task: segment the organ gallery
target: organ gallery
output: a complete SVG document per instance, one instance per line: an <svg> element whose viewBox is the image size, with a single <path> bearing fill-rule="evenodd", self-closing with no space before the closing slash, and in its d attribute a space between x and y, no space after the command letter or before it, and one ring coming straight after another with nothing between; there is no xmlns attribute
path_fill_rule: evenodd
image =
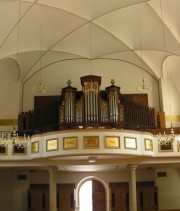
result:
<svg viewBox="0 0 180 211"><path fill-rule="evenodd" d="M71 86L71 82L69 79L66 87L62 88L60 96L34 96L34 110L20 113L18 120L18 126L19 130L31 130L35 132L66 129L85 128L113 128L136 129L151 129L155 127L155 114L154 109L148 106L148 94L122 94L119 87L115 85L115 81L112 79L109 86L106 87L105 90L101 90L101 76L89 75L80 78L82 90L77 90L77 88Z"/></svg>

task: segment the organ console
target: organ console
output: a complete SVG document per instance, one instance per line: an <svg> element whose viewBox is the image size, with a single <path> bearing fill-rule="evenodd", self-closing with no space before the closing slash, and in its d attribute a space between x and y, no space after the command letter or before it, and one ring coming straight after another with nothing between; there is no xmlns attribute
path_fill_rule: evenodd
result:
<svg viewBox="0 0 180 211"><path fill-rule="evenodd" d="M111 81L111 85L105 88L105 90L100 90L101 80L101 76L89 75L79 78L81 79L82 91L78 91L77 88L72 87L69 79L67 83L67 87L63 88L60 96L36 96L34 109L35 110L19 114L18 121L18 130L30 130L38 132L52 130L58 130L70 128L86 128L90 127L95 128L113 128L138 129L151 129L155 127L155 115L154 108L148 107L148 98L147 94L122 95L120 91L120 87L116 86L113 78Z"/></svg>

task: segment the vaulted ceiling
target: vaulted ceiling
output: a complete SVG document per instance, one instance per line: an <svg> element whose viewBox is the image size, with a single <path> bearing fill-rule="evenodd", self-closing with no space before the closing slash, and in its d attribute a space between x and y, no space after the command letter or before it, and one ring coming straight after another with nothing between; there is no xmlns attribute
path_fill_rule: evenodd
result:
<svg viewBox="0 0 180 211"><path fill-rule="evenodd" d="M163 65L167 60L166 67L168 67L168 71L173 72L175 82L178 83L177 78L179 72L180 58L180 15L179 11L180 5L180 0L97 0L16 0L0 0L0 65L4 62L9 62L16 63L18 67L18 80L22 83L38 71L35 67L37 63L43 59L43 66L50 66L57 62L72 60L97 59L117 60L126 62L140 67L157 79L163 78Z"/></svg>
<svg viewBox="0 0 180 211"><path fill-rule="evenodd" d="M17 66L10 72L12 77L14 77L23 84L40 70L39 62L44 67L51 67L51 65L65 61L97 60L122 61L141 68L147 72L153 77L158 80L164 76L164 68L168 69L168 73L178 90L180 90L179 76L180 56L180 0L0 0L0 77L5 73L4 64L9 64L9 67ZM110 168L116 169L120 166L114 166L110 165ZM12 75L14 70L15 76Z"/></svg>

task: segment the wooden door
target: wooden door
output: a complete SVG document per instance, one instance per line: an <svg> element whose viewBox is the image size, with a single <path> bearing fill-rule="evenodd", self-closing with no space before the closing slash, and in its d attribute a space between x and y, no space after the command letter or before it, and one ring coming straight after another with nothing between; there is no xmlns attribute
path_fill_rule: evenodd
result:
<svg viewBox="0 0 180 211"><path fill-rule="evenodd" d="M57 210L60 211L74 211L74 191L75 185L73 184L60 184L62 185L58 185L57 190Z"/></svg>
<svg viewBox="0 0 180 211"><path fill-rule="evenodd" d="M30 188L30 190L28 190L28 211L49 211L49 185L45 184L32 184ZM75 184L58 184L57 187L57 211L74 211L74 192Z"/></svg>
<svg viewBox="0 0 180 211"><path fill-rule="evenodd" d="M154 186L154 182L150 181L146 181L144 182L137 182L137 210L157 210L158 208L157 192L157 188L158 187ZM129 210L129 192L128 183L124 182L126 183L121 182L123 183L110 183L111 195L111 210L114 211L125 211Z"/></svg>
<svg viewBox="0 0 180 211"><path fill-rule="evenodd" d="M29 211L33 210L34 211L49 211L49 194L47 189L31 189L29 192L29 196L28 209Z"/></svg>
<svg viewBox="0 0 180 211"><path fill-rule="evenodd" d="M32 210L36 211L40 210L41 211L42 209L42 190L38 189L32 189L34 190L30 190L29 197L30 195L29 200L29 205L28 209L29 208L28 210Z"/></svg>
<svg viewBox="0 0 180 211"><path fill-rule="evenodd" d="M158 209L157 198L157 188L155 187L142 187L137 189L137 206L138 210L156 210Z"/></svg>
<svg viewBox="0 0 180 211"><path fill-rule="evenodd" d="M105 211L106 209L106 204L105 189L103 185L99 182L95 180L92 180L92 189L93 197L92 195L93 205L93 211Z"/></svg>
<svg viewBox="0 0 180 211"><path fill-rule="evenodd" d="M111 207L112 211L125 211L127 210L129 205L128 202L128 197L129 197L127 188L123 188L119 189L112 189L111 198Z"/></svg>
<svg viewBox="0 0 180 211"><path fill-rule="evenodd" d="M157 204L156 200L157 201L155 193L156 193L156 188L152 187L147 187L143 189L143 193L144 205L144 210L152 210L157 209Z"/></svg>
<svg viewBox="0 0 180 211"><path fill-rule="evenodd" d="M49 190L47 189L46 188L43 192L43 211L49 211Z"/></svg>

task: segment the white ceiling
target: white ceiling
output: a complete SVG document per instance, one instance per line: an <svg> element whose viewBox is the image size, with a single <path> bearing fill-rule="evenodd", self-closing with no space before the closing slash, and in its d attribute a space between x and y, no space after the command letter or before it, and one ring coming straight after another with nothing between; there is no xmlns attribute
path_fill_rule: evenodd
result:
<svg viewBox="0 0 180 211"><path fill-rule="evenodd" d="M153 76L157 79L162 78L162 67L166 58L168 58L168 69L174 71L179 71L180 39L180 15L179 11L180 5L180 0L117 0L59 0L0 0L0 55L1 61L7 58L13 58L17 63L19 67L19 79L22 83L28 79L34 72L33 68L42 56L44 61L43 65L50 65L58 61L64 60L89 59L101 59L118 60L127 62L142 67ZM144 63L140 62L142 57Z"/></svg>
<svg viewBox="0 0 180 211"><path fill-rule="evenodd" d="M47 170L52 167L56 166L59 171L63 171L70 172L68 171L79 172L102 172L109 171L114 172L118 171L127 170L127 165L132 163L133 164L137 164L139 171L144 169L149 170L153 170L163 168L180 168L180 161L179 157L166 157L161 158L132 156L112 155L83 155L81 156L74 156L58 157L42 159L35 159L32 161L18 161L14 160L10 162L5 161L5 162L1 161L0 167L0 171L3 170L10 170L14 169L21 170L35 170L39 171L43 170ZM96 158L96 163L89 163L88 161L90 157Z"/></svg>

